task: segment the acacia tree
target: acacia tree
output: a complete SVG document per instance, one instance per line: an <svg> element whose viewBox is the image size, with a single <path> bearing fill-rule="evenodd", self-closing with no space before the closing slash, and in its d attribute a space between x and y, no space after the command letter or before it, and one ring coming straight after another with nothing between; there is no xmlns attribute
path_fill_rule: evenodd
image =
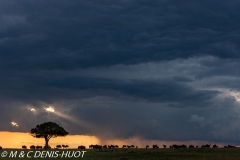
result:
<svg viewBox="0 0 240 160"><path fill-rule="evenodd" d="M49 148L48 141L49 143L50 138L54 138L60 136L65 136L69 134L66 130L57 124L53 122L46 122L41 124L40 124L36 126L37 127L31 129L31 133L30 133L33 137L38 138L44 138L45 140L45 148Z"/></svg>

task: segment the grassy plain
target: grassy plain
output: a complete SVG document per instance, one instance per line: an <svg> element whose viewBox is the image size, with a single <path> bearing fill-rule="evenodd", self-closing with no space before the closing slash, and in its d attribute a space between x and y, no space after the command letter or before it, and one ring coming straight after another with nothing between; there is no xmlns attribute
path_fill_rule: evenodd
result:
<svg viewBox="0 0 240 160"><path fill-rule="evenodd" d="M197 149L120 149L112 150L98 151L90 149L87 149L83 157L79 156L76 158L63 157L59 156L55 158L46 158L34 157L35 151L30 154L31 158L27 158L26 154L32 150L15 150L6 149L0 151L0 160L8 160L12 159L17 160L26 160L24 159L31 160L29 159L40 160L46 159L50 160L63 159L76 160L80 159L85 160L240 160L240 148L229 148L207 149L203 149L199 148ZM14 158L9 158L8 156L4 158L1 156L4 151L8 153L17 151L18 155ZM60 156L64 151L64 154L67 150L69 154L79 150L70 149L58 150L54 149L49 151L54 151L55 153L57 150ZM19 158L19 152L24 151L25 155L24 158Z"/></svg>

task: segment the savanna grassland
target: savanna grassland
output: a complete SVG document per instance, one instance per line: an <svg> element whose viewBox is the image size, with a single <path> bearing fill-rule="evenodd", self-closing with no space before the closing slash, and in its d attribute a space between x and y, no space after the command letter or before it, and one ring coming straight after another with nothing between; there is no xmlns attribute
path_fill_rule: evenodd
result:
<svg viewBox="0 0 240 160"><path fill-rule="evenodd" d="M67 157L47 158L42 158L38 157L34 158L34 151L30 154L31 158L27 158L26 156L22 158L17 157L15 158L10 158L8 157L4 158L0 156L0 159L4 160L8 160L13 159L18 160L31 159L38 160L49 159L47 160L56 159L67 159L71 160L75 159L92 160L240 160L240 148L222 148L212 149L214 148L208 149L197 148L193 149L171 149L167 148L169 149L120 149L110 150L98 151L91 149L87 149L82 159L81 155L77 158L72 157L72 158ZM4 151L9 153L12 151L16 151L19 153L22 151L26 154L31 150L22 150L23 149L16 150L12 150L9 149L5 150L1 150L0 153L1 155ZM60 149L58 150L54 149L50 151L58 151L59 155L63 152L70 151L74 152L79 150L73 149Z"/></svg>

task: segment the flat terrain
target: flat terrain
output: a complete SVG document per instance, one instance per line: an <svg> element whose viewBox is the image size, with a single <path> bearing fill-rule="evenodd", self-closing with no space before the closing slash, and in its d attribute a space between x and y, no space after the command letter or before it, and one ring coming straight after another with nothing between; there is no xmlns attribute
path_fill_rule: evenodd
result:
<svg viewBox="0 0 240 160"><path fill-rule="evenodd" d="M16 150L12 150L8 149L0 151L0 160L6 160L13 159L18 160L31 159L38 160L49 159L47 160L56 159L67 159L72 160L76 159L95 160L240 160L240 148L233 148L203 149L200 148L196 149L120 149L110 150L98 151L90 149L87 149L82 159L79 150L73 149L62 149L56 150L58 149L46 150L40 150L28 152L32 150L21 150L23 149ZM54 158L40 158L42 151L48 151L53 156L58 156ZM10 152L14 153L17 152L17 156L13 158L9 158ZM7 157L3 158L3 152L8 153ZM19 156L21 152L25 154L21 159ZM77 158L71 157L73 152ZM46 152L41 156L46 157ZM28 156L32 158L27 157L27 153L29 153Z"/></svg>

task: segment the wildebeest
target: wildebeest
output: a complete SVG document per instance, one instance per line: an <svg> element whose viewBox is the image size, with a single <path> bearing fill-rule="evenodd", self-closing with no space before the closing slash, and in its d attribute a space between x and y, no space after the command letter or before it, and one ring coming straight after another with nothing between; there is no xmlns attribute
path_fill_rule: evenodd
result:
<svg viewBox="0 0 240 160"><path fill-rule="evenodd" d="M115 150L116 150L120 147L118 145L114 145L110 144L112 145L105 145L101 148L106 149L108 149L112 151Z"/></svg>
<svg viewBox="0 0 240 160"><path fill-rule="evenodd" d="M98 144L94 145L90 145L89 148L95 149L98 150L102 150L102 146L100 145L96 145Z"/></svg>
<svg viewBox="0 0 240 160"><path fill-rule="evenodd" d="M174 144L174 146L173 144L171 148L176 148L174 149L180 148L180 145L178 145Z"/></svg>
<svg viewBox="0 0 240 160"><path fill-rule="evenodd" d="M146 149L149 148L149 145L146 145Z"/></svg>
<svg viewBox="0 0 240 160"><path fill-rule="evenodd" d="M60 145L56 145L57 150L58 149L62 148L62 146Z"/></svg>
<svg viewBox="0 0 240 160"><path fill-rule="evenodd" d="M206 145L202 145L201 148L210 148L211 145L207 144Z"/></svg>
<svg viewBox="0 0 240 160"><path fill-rule="evenodd" d="M30 149L35 149L35 147L36 146L32 145L31 144Z"/></svg>
<svg viewBox="0 0 240 160"><path fill-rule="evenodd" d="M235 148L235 146L229 145L228 146L224 146L224 148Z"/></svg>
<svg viewBox="0 0 240 160"><path fill-rule="evenodd" d="M82 150L86 150L86 147L82 145L77 147L79 148L78 149Z"/></svg>
<svg viewBox="0 0 240 160"><path fill-rule="evenodd" d="M22 148L23 149L27 149L27 146L23 145Z"/></svg>
<svg viewBox="0 0 240 160"><path fill-rule="evenodd" d="M153 149L158 148L159 148L158 145L153 145Z"/></svg>
<svg viewBox="0 0 240 160"><path fill-rule="evenodd" d="M108 145L108 149L114 149L119 147L116 145Z"/></svg>
<svg viewBox="0 0 240 160"><path fill-rule="evenodd" d="M64 149L70 147L67 145L62 145L62 149L63 147Z"/></svg>
<svg viewBox="0 0 240 160"><path fill-rule="evenodd" d="M128 145L123 145L122 148L126 148L127 146Z"/></svg>
<svg viewBox="0 0 240 160"><path fill-rule="evenodd" d="M42 149L42 146L36 146L36 149Z"/></svg>
<svg viewBox="0 0 240 160"><path fill-rule="evenodd" d="M195 148L194 145L189 145L189 148Z"/></svg>
<svg viewBox="0 0 240 160"><path fill-rule="evenodd" d="M163 145L163 148L166 148L166 145Z"/></svg>
<svg viewBox="0 0 240 160"><path fill-rule="evenodd" d="M170 146L170 148L180 149L181 148L187 148L187 146L183 144L181 145L173 144L175 145Z"/></svg>
<svg viewBox="0 0 240 160"><path fill-rule="evenodd" d="M219 147L215 144L214 143L213 148L217 148Z"/></svg>
<svg viewBox="0 0 240 160"><path fill-rule="evenodd" d="M127 148L134 148L134 145L129 145L131 146L127 145Z"/></svg>
<svg viewBox="0 0 240 160"><path fill-rule="evenodd" d="M102 146L100 145L94 145L93 149L100 150L102 150Z"/></svg>
<svg viewBox="0 0 240 160"><path fill-rule="evenodd" d="M44 146L44 149L51 149L51 147L49 146Z"/></svg>
<svg viewBox="0 0 240 160"><path fill-rule="evenodd" d="M228 144L228 148L235 148L235 146L229 145Z"/></svg>
<svg viewBox="0 0 240 160"><path fill-rule="evenodd" d="M90 146L89 144L89 148L92 149L93 147L92 143Z"/></svg>
<svg viewBox="0 0 240 160"><path fill-rule="evenodd" d="M106 149L109 147L107 145L102 145L104 146L101 148Z"/></svg>
<svg viewBox="0 0 240 160"><path fill-rule="evenodd" d="M183 144L183 145L180 146L180 148L187 148L187 146Z"/></svg>

